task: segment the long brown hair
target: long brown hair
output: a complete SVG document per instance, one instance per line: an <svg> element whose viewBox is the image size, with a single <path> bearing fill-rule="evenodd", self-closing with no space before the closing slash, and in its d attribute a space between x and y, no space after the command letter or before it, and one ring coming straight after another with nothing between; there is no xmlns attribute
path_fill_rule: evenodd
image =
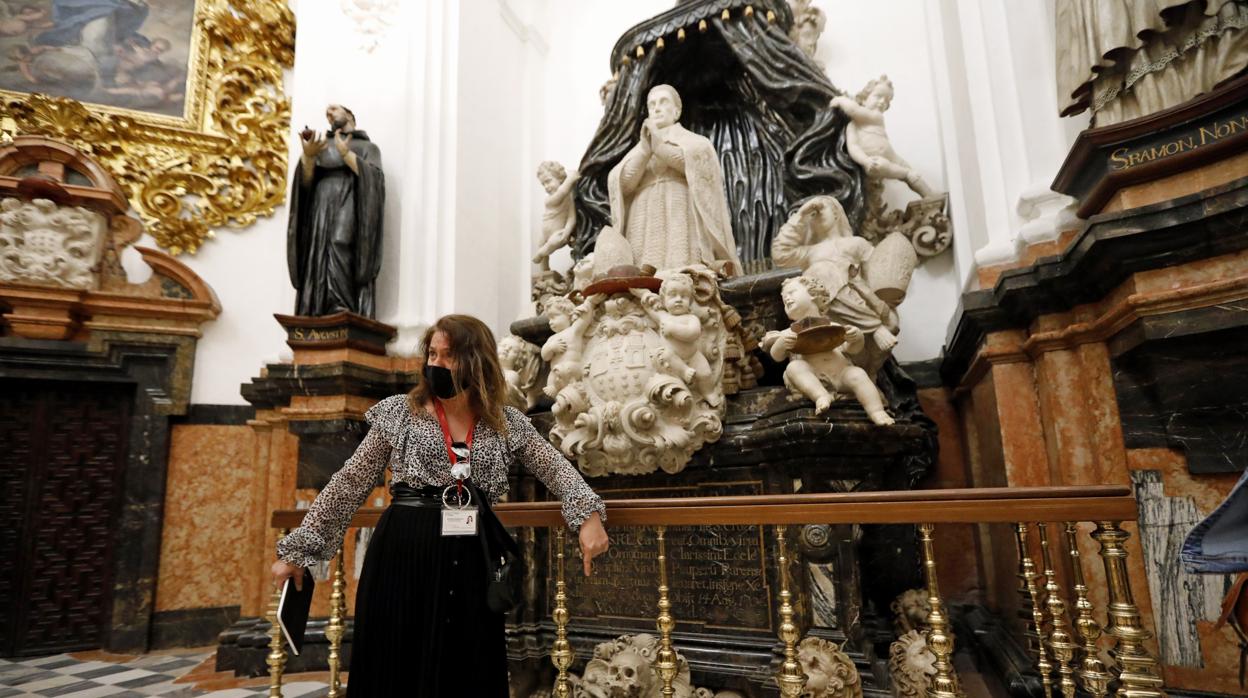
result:
<svg viewBox="0 0 1248 698"><path fill-rule="evenodd" d="M504 375L498 359L497 347L491 331L481 320L469 315L453 314L442 317L426 330L421 341L421 356L427 357L433 336L439 331L445 334L458 367L451 373L457 389L467 392L470 406L476 415L500 434L506 435L506 423L503 410L506 392ZM424 377L422 373L416 385L409 394L409 403L414 411L422 410L434 397L431 389Z"/></svg>

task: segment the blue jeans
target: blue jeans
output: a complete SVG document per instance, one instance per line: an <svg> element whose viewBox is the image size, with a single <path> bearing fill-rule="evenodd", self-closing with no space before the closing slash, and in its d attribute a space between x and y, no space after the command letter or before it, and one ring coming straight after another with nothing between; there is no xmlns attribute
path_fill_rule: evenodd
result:
<svg viewBox="0 0 1248 698"><path fill-rule="evenodd" d="M1189 533L1182 547L1181 558L1187 571L1197 573L1235 573L1248 571L1248 470L1245 471L1225 501Z"/></svg>

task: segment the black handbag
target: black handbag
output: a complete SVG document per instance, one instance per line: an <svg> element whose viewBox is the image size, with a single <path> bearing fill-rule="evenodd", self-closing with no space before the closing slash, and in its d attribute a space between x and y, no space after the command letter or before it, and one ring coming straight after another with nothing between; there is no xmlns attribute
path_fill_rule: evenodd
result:
<svg viewBox="0 0 1248 698"><path fill-rule="evenodd" d="M519 546L490 507L489 499L470 481L467 485L478 503L479 511L480 534L487 577L486 600L488 608L495 613L508 613L523 604L522 586L525 573L525 567Z"/></svg>

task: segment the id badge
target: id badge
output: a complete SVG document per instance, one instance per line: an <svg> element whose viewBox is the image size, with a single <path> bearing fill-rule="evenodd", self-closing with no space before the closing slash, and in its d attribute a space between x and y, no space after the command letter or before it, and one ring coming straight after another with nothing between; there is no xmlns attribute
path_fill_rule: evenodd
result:
<svg viewBox="0 0 1248 698"><path fill-rule="evenodd" d="M477 534L478 511L476 507L454 508L445 507L441 510L442 516L441 536L445 537L452 536L469 536Z"/></svg>

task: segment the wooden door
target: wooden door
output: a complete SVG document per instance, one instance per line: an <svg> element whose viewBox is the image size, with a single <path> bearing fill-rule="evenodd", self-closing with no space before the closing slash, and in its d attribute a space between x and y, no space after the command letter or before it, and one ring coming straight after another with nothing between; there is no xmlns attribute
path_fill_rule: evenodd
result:
<svg viewBox="0 0 1248 698"><path fill-rule="evenodd" d="M132 390L127 386L56 381L0 380L0 560L8 561L0 571L0 656L27 656L101 647L110 622L114 552L119 533L116 529L121 500Z"/></svg>

